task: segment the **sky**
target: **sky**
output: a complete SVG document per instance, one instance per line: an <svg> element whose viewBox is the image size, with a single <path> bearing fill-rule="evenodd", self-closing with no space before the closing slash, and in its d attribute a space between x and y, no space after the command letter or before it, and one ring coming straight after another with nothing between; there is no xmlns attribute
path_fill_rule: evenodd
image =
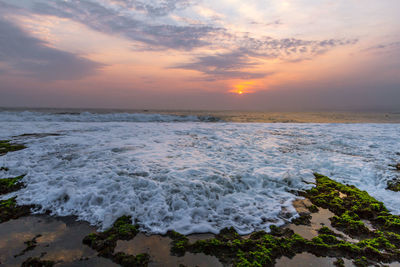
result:
<svg viewBox="0 0 400 267"><path fill-rule="evenodd" d="M7 107L113 108L148 109L241 110L294 111L400 111L400 0L217 0L0 0L0 106Z"/></svg>

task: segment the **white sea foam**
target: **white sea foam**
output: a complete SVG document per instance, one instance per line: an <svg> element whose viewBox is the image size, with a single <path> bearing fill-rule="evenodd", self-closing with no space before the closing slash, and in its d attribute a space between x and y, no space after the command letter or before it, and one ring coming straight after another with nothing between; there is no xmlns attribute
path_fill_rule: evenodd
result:
<svg viewBox="0 0 400 267"><path fill-rule="evenodd" d="M297 215L291 203L296 197L292 191L311 187L306 182L313 181L313 172L318 172L329 176L338 181L355 185L382 201L396 214L400 213L400 193L385 190L387 181L397 175L388 165L400 161L400 126L396 124L284 124L177 122L170 123L160 122L69 122L57 120L37 121L20 120L4 122L8 115L1 118L0 139L12 138L26 144L28 148L0 157L0 165L10 168L9 172L1 172L0 176L26 174L24 181L28 186L17 193L19 204L39 204L43 208L39 212L48 210L57 215L74 215L106 229L120 215L130 215L139 222L143 230L154 233L164 233L171 228L185 234L197 232L217 232L223 227L234 226L242 235L260 229L267 230L270 224L282 224ZM61 135L14 137L25 133L56 133Z"/></svg>

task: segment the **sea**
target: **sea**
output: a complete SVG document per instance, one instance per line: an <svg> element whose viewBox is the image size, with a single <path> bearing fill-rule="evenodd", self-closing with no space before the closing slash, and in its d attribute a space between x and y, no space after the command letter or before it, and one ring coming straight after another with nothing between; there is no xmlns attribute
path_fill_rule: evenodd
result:
<svg viewBox="0 0 400 267"><path fill-rule="evenodd" d="M200 111L124 110L83 109L0 109L0 139L25 144L27 148L0 156L0 167L7 167L9 171L1 170L0 177L10 177L25 174L23 181L27 186L16 192L2 196L2 200L16 195L18 203L38 205L34 212L63 216L73 215L79 220L87 221L101 229L106 229L121 215L131 216L144 232L151 234L164 234L170 229L184 234L201 233L217 233L223 228L232 226L243 235L259 230L268 230L270 225L284 225L298 215L291 202L299 197L298 192L313 187L314 173L326 175L337 181L358 187L384 203L393 214L400 214L400 192L393 192L386 189L389 182L400 178L400 172L393 166L400 162L400 113L388 113L286 112Z"/></svg>

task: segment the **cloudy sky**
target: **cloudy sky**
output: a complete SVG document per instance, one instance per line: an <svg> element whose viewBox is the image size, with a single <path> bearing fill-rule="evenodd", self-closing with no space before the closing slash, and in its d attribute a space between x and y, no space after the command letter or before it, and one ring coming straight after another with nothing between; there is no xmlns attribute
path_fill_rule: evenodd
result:
<svg viewBox="0 0 400 267"><path fill-rule="evenodd" d="M224 109L293 111L342 110L400 111L400 0L394 0L212 0L0 0L0 106L57 107L88 107L154 109Z"/></svg>

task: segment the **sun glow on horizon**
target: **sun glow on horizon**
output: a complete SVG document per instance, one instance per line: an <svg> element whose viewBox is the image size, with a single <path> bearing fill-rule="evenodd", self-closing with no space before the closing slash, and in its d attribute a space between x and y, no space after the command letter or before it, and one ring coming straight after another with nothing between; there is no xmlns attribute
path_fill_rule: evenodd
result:
<svg viewBox="0 0 400 267"><path fill-rule="evenodd" d="M256 92L255 91L255 87L259 85L259 81L242 81L238 83L237 83L234 85L233 86L234 88L228 91L230 92L238 95L242 95L252 93Z"/></svg>

